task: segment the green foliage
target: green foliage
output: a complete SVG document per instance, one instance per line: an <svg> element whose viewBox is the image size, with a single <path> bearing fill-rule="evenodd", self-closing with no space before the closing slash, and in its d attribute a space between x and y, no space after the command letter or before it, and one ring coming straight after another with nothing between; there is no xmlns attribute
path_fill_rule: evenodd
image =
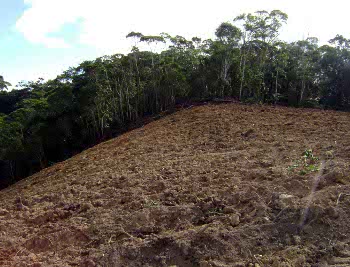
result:
<svg viewBox="0 0 350 267"><path fill-rule="evenodd" d="M293 164L287 167L287 171L293 172L297 171L300 175L305 175L312 172L316 172L319 171L319 166L318 161L319 163L319 158L314 155L312 149L308 149L303 152L303 153L301 157Z"/></svg>
<svg viewBox="0 0 350 267"><path fill-rule="evenodd" d="M319 99L306 99L308 100L303 100L299 105L300 107L309 108L318 108L320 107L319 103Z"/></svg>

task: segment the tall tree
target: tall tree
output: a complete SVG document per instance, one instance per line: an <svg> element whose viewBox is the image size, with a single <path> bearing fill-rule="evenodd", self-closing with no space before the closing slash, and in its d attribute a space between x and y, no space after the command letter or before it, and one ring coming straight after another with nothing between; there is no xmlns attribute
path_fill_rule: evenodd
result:
<svg viewBox="0 0 350 267"><path fill-rule="evenodd" d="M346 107L350 107L350 84L349 80L350 70L350 39L347 39L340 35L338 35L329 41L329 45L325 45L320 48L321 58L319 62L318 78L320 82L322 98L322 102L326 105L331 106Z"/></svg>
<svg viewBox="0 0 350 267"><path fill-rule="evenodd" d="M241 76L240 97L241 99L245 77L246 67L248 56L254 63L250 62L251 71L249 85L250 89L249 95L253 94L253 96L259 99L266 93L267 88L265 82L265 64L267 60L268 50L278 41L279 31L283 24L287 22L288 15L279 10L274 10L270 12L264 11L258 11L253 14L242 14L234 19L235 22L243 24L243 28L241 56Z"/></svg>
<svg viewBox="0 0 350 267"><path fill-rule="evenodd" d="M233 94L231 86L231 79L228 74L230 69L232 66L233 61L237 59L237 54L239 47L239 42L241 38L242 34L241 30L237 27L230 23L226 22L220 25L216 30L215 34L219 42L216 46L217 50L220 50L219 54L221 54L221 65L219 79L220 77L221 90L220 95L223 96L225 87L230 87L230 93Z"/></svg>

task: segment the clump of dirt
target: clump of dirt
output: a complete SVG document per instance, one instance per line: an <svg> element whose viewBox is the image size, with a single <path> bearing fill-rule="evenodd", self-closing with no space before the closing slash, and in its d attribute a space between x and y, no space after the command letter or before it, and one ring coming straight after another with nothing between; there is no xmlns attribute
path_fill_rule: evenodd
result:
<svg viewBox="0 0 350 267"><path fill-rule="evenodd" d="M283 266L350 266L350 118L348 113L319 110L233 104L207 105L183 110L90 149L68 160L46 169L0 192L0 266L188 266L211 267L233 266L242 267Z"/></svg>

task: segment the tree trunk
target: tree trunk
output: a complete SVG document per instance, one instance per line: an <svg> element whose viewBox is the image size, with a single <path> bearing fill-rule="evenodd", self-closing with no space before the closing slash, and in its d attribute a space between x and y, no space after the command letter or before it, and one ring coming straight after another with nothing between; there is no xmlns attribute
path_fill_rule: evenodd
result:
<svg viewBox="0 0 350 267"><path fill-rule="evenodd" d="M241 70L242 75L241 77L241 81L239 95L239 100L243 99L242 98L243 82L244 82L245 74L246 57L244 54L243 65L243 66Z"/></svg>
<svg viewBox="0 0 350 267"><path fill-rule="evenodd" d="M302 102L305 88L305 82L303 77L302 84L301 92L300 99L300 104Z"/></svg>
<svg viewBox="0 0 350 267"><path fill-rule="evenodd" d="M276 82L275 87L275 105L277 103L277 99L278 89L278 71L276 71L276 75L275 84Z"/></svg>

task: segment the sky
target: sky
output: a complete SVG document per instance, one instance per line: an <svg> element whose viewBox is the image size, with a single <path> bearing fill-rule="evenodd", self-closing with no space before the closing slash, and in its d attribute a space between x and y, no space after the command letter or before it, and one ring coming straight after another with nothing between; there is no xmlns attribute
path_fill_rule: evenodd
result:
<svg viewBox="0 0 350 267"><path fill-rule="evenodd" d="M215 29L223 22L232 22L233 18L240 14L264 10L270 11L278 9L288 14L288 23L282 28L280 39L290 42L311 37L318 37L321 43L325 43L337 34L341 34L350 39L349 14L350 1L346 0L321 1L317 0L215 0L178 0L174 1L156 0L10 0L0 0L0 74L8 81L14 85L21 81L37 80L40 76L46 79L54 78L65 70L72 66L76 66L84 60L91 60L104 55L119 53L128 53L133 44L124 37L131 31L141 32L145 35L155 35L165 32L173 36L180 35L189 38L196 36L203 38L214 38Z"/></svg>

